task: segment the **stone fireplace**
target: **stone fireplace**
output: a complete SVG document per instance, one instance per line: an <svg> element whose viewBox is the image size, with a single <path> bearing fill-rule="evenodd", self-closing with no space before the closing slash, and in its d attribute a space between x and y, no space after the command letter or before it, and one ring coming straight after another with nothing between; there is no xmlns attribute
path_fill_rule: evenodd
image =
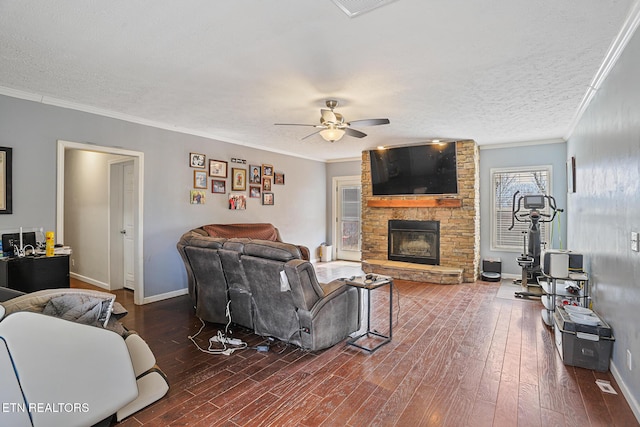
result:
<svg viewBox="0 0 640 427"><path fill-rule="evenodd" d="M401 261L422 264L439 265L439 256L440 252L439 243L439 221L388 220L388 259L394 261Z"/></svg>
<svg viewBox="0 0 640 427"><path fill-rule="evenodd" d="M447 284L474 282L477 278L480 258L479 251L479 184L478 167L479 155L476 143L470 140L456 142L456 151L458 174L458 194L451 196L432 196L422 195L400 196L373 196L371 186L369 152L364 150L362 157L362 262L363 270L368 273L386 274L398 279ZM389 225L389 221L422 221L437 222L439 226L439 246L438 263L428 264L419 263L412 259L402 260L390 259ZM428 241L419 240L400 249L410 255L426 248Z"/></svg>

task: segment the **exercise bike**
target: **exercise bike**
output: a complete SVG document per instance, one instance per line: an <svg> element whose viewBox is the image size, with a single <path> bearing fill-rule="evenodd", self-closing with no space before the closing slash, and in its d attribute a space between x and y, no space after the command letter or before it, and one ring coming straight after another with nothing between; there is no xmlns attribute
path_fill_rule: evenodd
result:
<svg viewBox="0 0 640 427"><path fill-rule="evenodd" d="M542 273L540 262L543 242L541 242L540 233L540 225L543 223L549 223L553 221L558 213L563 212L563 209L557 208L555 198L548 195L524 195L517 198L520 191L516 191L513 196L512 207L512 223L508 230L512 230L515 225L515 221L530 223L528 230L524 235L523 252L517 259L518 264L522 270L522 274L521 279L514 280L514 284L521 284L523 291L515 293L515 296L520 298L531 297L539 297L540 294L528 291L529 282L538 287L537 279ZM542 212L541 212L546 206L547 203L551 211L550 215ZM528 212L520 212L522 207Z"/></svg>

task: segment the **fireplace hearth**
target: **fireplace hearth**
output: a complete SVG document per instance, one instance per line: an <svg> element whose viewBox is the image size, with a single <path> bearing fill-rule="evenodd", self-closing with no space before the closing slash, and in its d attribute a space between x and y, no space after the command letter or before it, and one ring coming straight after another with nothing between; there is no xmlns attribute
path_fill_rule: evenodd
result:
<svg viewBox="0 0 640 427"><path fill-rule="evenodd" d="M394 261L399 261L422 264L436 265L440 265L440 221L399 220L388 220L388 259Z"/></svg>

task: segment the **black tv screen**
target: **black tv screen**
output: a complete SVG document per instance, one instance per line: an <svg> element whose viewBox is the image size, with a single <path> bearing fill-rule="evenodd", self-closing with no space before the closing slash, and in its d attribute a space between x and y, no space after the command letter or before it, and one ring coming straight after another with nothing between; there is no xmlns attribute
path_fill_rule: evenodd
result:
<svg viewBox="0 0 640 427"><path fill-rule="evenodd" d="M449 194L454 194L458 192L457 179L456 142L390 148L382 150L370 150L370 156L372 191L374 196L393 195L413 195L424 194L428 195Z"/></svg>

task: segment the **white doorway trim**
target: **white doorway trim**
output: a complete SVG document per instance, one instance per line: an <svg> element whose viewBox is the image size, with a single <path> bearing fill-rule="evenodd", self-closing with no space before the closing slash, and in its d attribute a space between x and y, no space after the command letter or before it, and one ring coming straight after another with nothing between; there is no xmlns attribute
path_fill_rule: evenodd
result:
<svg viewBox="0 0 640 427"><path fill-rule="evenodd" d="M138 305L144 304L144 274L143 251L144 183L144 153L140 152L113 147L100 146L86 143L81 143L57 140L57 174L56 215L56 231L57 241L64 242L64 200L65 150L76 150L89 151L110 154L127 156L131 157L134 162L134 174L137 178L137 203L135 215L136 217L136 242L134 250L134 267L136 278L136 283L134 291L134 303Z"/></svg>
<svg viewBox="0 0 640 427"><path fill-rule="evenodd" d="M339 219L340 206L338 206L338 191L340 182L356 181L361 183L361 176L359 175L351 176L337 176L332 178L332 221L331 225L332 245L332 255L331 259L337 259L336 255L338 244L338 240L342 237L338 235L339 231L337 226ZM363 221L361 217L359 221Z"/></svg>

